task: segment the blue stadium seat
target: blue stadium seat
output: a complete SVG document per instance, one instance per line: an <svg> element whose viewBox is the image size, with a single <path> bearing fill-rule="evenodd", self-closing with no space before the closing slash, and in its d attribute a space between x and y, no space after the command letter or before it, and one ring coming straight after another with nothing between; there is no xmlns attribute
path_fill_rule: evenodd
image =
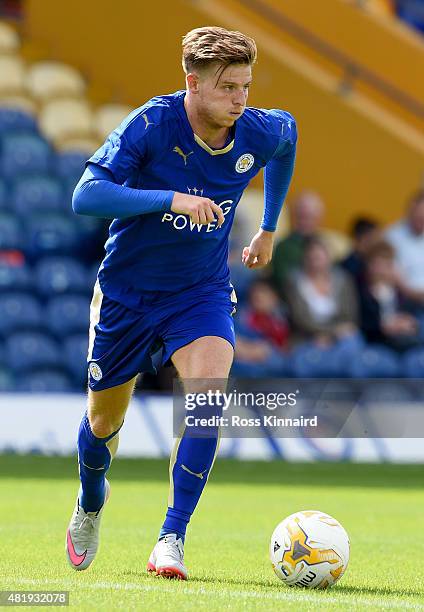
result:
<svg viewBox="0 0 424 612"><path fill-rule="evenodd" d="M424 347L420 347L407 351L402 357L402 370L404 375L409 378L424 378Z"/></svg>
<svg viewBox="0 0 424 612"><path fill-rule="evenodd" d="M11 291L27 291L31 289L33 285L33 277L32 272L29 267L24 264L14 264L5 260L0 260L0 292Z"/></svg>
<svg viewBox="0 0 424 612"><path fill-rule="evenodd" d="M75 151L66 151L56 153L55 168L57 175L65 179L74 184L74 187L84 171L85 165L87 158L87 153Z"/></svg>
<svg viewBox="0 0 424 612"><path fill-rule="evenodd" d="M350 361L349 375L355 378L372 378L389 377L394 378L402 375L400 358L396 352L384 346L378 345L370 345L362 350L355 360Z"/></svg>
<svg viewBox="0 0 424 612"><path fill-rule="evenodd" d="M23 227L20 218L14 214L9 212L0 212L0 250L22 250L25 244Z"/></svg>
<svg viewBox="0 0 424 612"><path fill-rule="evenodd" d="M6 336L16 330L23 329L37 329L44 326L42 311L41 307L37 299L30 295L24 293L15 292L0 294L0 335Z"/></svg>
<svg viewBox="0 0 424 612"><path fill-rule="evenodd" d="M76 260L70 257L45 257L38 262L35 267L35 282L38 294L47 297L70 292L75 293L91 294L93 288L89 283L88 274L84 266Z"/></svg>
<svg viewBox="0 0 424 612"><path fill-rule="evenodd" d="M76 334L67 338L64 343L64 349L65 365L72 376L75 383L78 387L86 386L87 382L87 374L88 370L87 365L88 339L88 333L83 334Z"/></svg>
<svg viewBox="0 0 424 612"><path fill-rule="evenodd" d="M28 132L9 132L1 136L0 159L0 172L8 179L12 179L26 173L49 172L51 165L51 149L47 142L38 135L27 131Z"/></svg>
<svg viewBox="0 0 424 612"><path fill-rule="evenodd" d="M0 110L0 133L8 131L26 130L27 131L37 131L36 119L31 115L18 108L12 108L2 107Z"/></svg>
<svg viewBox="0 0 424 612"><path fill-rule="evenodd" d="M13 374L9 368L1 366L0 369L0 393L6 393L15 391L15 382Z"/></svg>
<svg viewBox="0 0 424 612"><path fill-rule="evenodd" d="M48 302L47 309L47 316L49 323L50 330L59 337L79 332L88 333L89 324L90 302L90 298L79 295L67 294L54 297Z"/></svg>
<svg viewBox="0 0 424 612"><path fill-rule="evenodd" d="M79 259L89 265L94 261L98 261L104 254L104 245L108 235L108 222L102 219L81 215L75 215L72 210L69 203L69 211L73 221L77 227L80 240L84 245L84 249L80 249L78 255Z"/></svg>
<svg viewBox="0 0 424 612"><path fill-rule="evenodd" d="M292 368L295 377L304 378L339 377L346 376L346 362L340 359L340 350L336 347L323 348L310 343L306 343L296 347L293 351L291 360Z"/></svg>
<svg viewBox="0 0 424 612"><path fill-rule="evenodd" d="M16 390L21 392L40 393L47 393L51 392L56 393L60 393L69 392L73 390L72 382L70 378L66 373L59 369L51 369L47 370L42 370L26 373L19 377L16 387Z"/></svg>
<svg viewBox="0 0 424 612"><path fill-rule="evenodd" d="M60 211L65 210L65 204L62 186L59 180L53 176L46 174L24 176L17 179L12 186L10 201L15 211L23 215L36 211Z"/></svg>
<svg viewBox="0 0 424 612"><path fill-rule="evenodd" d="M6 341L6 352L8 364L16 373L20 375L25 371L43 368L55 368L60 367L63 361L62 354L59 344L48 335L38 332L31 332L17 332L9 336Z"/></svg>
<svg viewBox="0 0 424 612"><path fill-rule="evenodd" d="M6 209L6 211L9 207L9 197L8 192L5 181L4 180L0 178L0 210Z"/></svg>
<svg viewBox="0 0 424 612"><path fill-rule="evenodd" d="M33 259L38 259L47 255L67 255L75 253L81 248L80 238L75 221L64 214L55 213L50 214L38 213L33 213L24 219L26 231L26 251L29 257Z"/></svg>
<svg viewBox="0 0 424 612"><path fill-rule="evenodd" d="M91 266L88 270L88 284L91 290L93 289L97 279L97 276L99 268L99 262L97 262Z"/></svg>

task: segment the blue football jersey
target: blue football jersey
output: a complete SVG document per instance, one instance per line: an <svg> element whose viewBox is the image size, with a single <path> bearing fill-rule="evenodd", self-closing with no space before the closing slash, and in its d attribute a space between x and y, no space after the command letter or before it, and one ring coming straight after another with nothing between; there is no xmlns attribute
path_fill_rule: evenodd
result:
<svg viewBox="0 0 424 612"><path fill-rule="evenodd" d="M103 292L111 298L133 307L140 303L140 296L149 292L178 292L200 284L229 284L228 255L228 239L237 205L250 180L266 165L277 149L295 147L296 127L294 119L289 113L279 110L267 110L248 107L235 123L230 140L223 149L212 149L194 133L188 120L184 105L185 90L173 94L156 97L131 113L107 139L105 143L88 161L108 169L113 175L116 182L131 188L175 191L209 198L221 207L226 221L220 228L215 221L207 225L194 224L188 216L169 211L152 213L113 220L105 247L106 254L99 271L99 279Z"/></svg>

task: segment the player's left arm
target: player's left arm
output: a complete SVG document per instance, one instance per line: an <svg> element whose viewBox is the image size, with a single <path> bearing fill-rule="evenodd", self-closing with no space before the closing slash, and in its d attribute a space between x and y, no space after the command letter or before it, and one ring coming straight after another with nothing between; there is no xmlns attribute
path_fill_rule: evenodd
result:
<svg viewBox="0 0 424 612"><path fill-rule="evenodd" d="M281 136L273 156L264 168L264 212L260 228L248 247L244 247L242 254L242 261L246 267L253 269L266 266L272 259L274 236L278 220L290 183L294 168L297 137L296 125L292 116L282 111L273 111L281 116Z"/></svg>

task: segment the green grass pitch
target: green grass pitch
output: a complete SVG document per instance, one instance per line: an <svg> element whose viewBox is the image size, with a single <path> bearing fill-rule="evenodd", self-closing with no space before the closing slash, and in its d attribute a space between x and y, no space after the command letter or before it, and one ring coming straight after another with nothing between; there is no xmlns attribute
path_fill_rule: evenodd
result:
<svg viewBox="0 0 424 612"><path fill-rule="evenodd" d="M189 582L170 581L146 575L145 566L163 518L167 496L167 462L163 460L126 460L117 458L110 471L112 494L103 518L100 550L94 564L84 572L75 572L67 564L64 552L65 532L77 492L76 459L72 458L2 455L0 461L0 590L66 590L70 592L70 606L79 610L244 610L384 610L389 609L424 610L423 532L424 482L422 466L333 464L329 463L301 464L246 462L218 460L188 532L186 543L186 561L190 576ZM268 557L269 538L276 524L290 513L303 509L318 509L335 516L347 528L351 541L351 559L347 572L333 589L325 592L286 588L273 574Z"/></svg>

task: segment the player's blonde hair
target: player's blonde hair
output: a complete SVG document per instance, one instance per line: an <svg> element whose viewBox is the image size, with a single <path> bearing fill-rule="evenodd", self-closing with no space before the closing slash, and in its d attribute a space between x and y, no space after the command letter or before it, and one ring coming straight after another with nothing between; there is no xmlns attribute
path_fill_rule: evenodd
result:
<svg viewBox="0 0 424 612"><path fill-rule="evenodd" d="M256 42L253 39L238 31L230 31L220 27L212 26L207 26L190 30L183 38L182 45L182 63L184 71L187 74L193 71L205 68L212 64L218 64L222 70L233 63L251 65L255 63L257 56Z"/></svg>

